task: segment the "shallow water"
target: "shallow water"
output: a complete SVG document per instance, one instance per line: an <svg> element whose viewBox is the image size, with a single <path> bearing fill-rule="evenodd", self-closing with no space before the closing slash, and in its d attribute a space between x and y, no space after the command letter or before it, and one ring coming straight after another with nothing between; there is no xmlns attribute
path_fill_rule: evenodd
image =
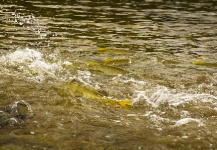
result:
<svg viewBox="0 0 217 150"><path fill-rule="evenodd" d="M154 149L158 150L179 149L204 149L217 150L217 144L217 44L217 3L213 0L194 2L196 1L165 1L157 0L135 1L97 1L81 0L71 1L61 0L46 1L38 0L18 1L9 0L0 2L0 65L0 129L0 149L120 149ZM130 105L118 105L125 100L131 100Z"/></svg>

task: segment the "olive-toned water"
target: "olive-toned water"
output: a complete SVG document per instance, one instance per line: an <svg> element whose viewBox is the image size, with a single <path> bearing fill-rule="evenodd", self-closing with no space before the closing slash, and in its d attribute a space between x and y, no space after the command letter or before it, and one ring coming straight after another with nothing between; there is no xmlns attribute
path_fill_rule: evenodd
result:
<svg viewBox="0 0 217 150"><path fill-rule="evenodd" d="M197 149L217 150L217 31L217 4L214 0L186 1L141 0L137 1L119 0L115 1L109 0L77 0L73 1L67 0L30 0L26 1L4 0L0 2L0 121L0 149L62 149L66 150L77 149L115 150L124 149L134 150L138 149L149 150ZM130 105L125 104L130 101Z"/></svg>

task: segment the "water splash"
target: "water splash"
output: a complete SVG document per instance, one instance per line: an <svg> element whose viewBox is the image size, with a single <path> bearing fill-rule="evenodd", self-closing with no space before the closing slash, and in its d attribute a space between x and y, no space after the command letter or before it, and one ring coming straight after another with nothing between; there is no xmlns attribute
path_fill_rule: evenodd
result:
<svg viewBox="0 0 217 150"><path fill-rule="evenodd" d="M59 62L54 62L52 63L47 60L43 57L46 57L40 52L33 49L25 48L27 49L19 49L7 55L0 57L0 63L4 66L3 70L8 72L9 75L17 75L22 76L32 81L37 82L41 82L45 80L47 78L57 78L58 73L64 70L62 66L63 63ZM13 70L14 72L11 71Z"/></svg>
<svg viewBox="0 0 217 150"><path fill-rule="evenodd" d="M199 119L189 118L185 118L181 119L177 121L176 122L174 126L175 127L181 126L187 124L191 122L195 122L198 123L198 127L203 126L204 126L204 125L203 121Z"/></svg>
<svg viewBox="0 0 217 150"><path fill-rule="evenodd" d="M135 95L138 95L134 98L134 102L138 102L139 100L143 100L145 101L153 107L158 107L166 103L169 103L167 104L174 107L178 107L180 105L188 103L194 101L199 101L205 103L211 102L212 103L215 105L217 105L217 97L213 95L204 93L196 94L187 93L183 92L175 92L171 90L166 87L162 86L157 86L153 88L145 91L135 91ZM150 93L151 90L152 95L146 93Z"/></svg>

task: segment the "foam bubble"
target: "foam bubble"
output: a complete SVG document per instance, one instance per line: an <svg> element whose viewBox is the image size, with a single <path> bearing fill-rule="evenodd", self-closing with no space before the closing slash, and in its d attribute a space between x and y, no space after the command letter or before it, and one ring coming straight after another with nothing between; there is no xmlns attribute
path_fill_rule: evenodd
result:
<svg viewBox="0 0 217 150"><path fill-rule="evenodd" d="M136 91L134 92L136 96L133 98L133 102L137 102L141 100L143 100L145 101L153 107L158 107L166 103L168 103L168 105L176 107L182 104L188 103L192 101L197 101L199 100L200 102L207 103L209 102L213 104L213 105L217 105L217 98L216 96L204 93L196 94L187 93L183 92L179 92L173 91L165 87L161 86L157 86L143 91Z"/></svg>
<svg viewBox="0 0 217 150"><path fill-rule="evenodd" d="M143 99L147 101L148 103L152 104L152 103L149 99L147 95L146 97L146 91L138 91L136 90L135 92L136 96L137 97L133 98L133 103L137 102Z"/></svg>
<svg viewBox="0 0 217 150"><path fill-rule="evenodd" d="M4 68L6 70L5 68L17 68L6 71L11 75L19 75L28 79L32 81L39 82L43 81L47 78L56 78L57 72L59 72L63 71L62 63L67 63L68 65L68 62L57 62L51 63L45 59L43 54L33 49L25 48L27 49L19 49L7 55L0 57L0 63L4 65Z"/></svg>
<svg viewBox="0 0 217 150"><path fill-rule="evenodd" d="M23 50L21 50L19 49L14 52L9 54L5 56L2 56L0 59L0 61L4 63L6 65L17 65L22 64L27 62L31 62L37 59L42 59L42 55L43 56L40 52L38 52L32 49L27 48Z"/></svg>
<svg viewBox="0 0 217 150"><path fill-rule="evenodd" d="M59 69L62 69L58 64L54 63L55 64L46 63L45 61L41 60L37 60L33 61L30 65L29 63L29 68L35 73L37 73L37 75L45 78L45 76L49 76L55 78L55 71Z"/></svg>
<svg viewBox="0 0 217 150"><path fill-rule="evenodd" d="M174 126L177 127L177 126L181 126L187 124L191 122L195 122L198 123L198 126L203 126L204 125L202 120L193 118L184 118L182 119L181 119L177 121L176 122Z"/></svg>
<svg viewBox="0 0 217 150"><path fill-rule="evenodd" d="M179 106L179 105L193 101L198 101L199 99L199 101L204 103L211 102L214 104L216 104L217 103L216 99L217 101L217 97L209 94L204 93L198 94L193 94L183 93L179 93L177 94L171 95L171 98L169 99L169 103L174 106Z"/></svg>
<svg viewBox="0 0 217 150"><path fill-rule="evenodd" d="M160 88L149 98L149 100L153 107L157 107L162 104L168 101L171 94L170 93L168 89L164 87Z"/></svg>
<svg viewBox="0 0 217 150"><path fill-rule="evenodd" d="M87 71L77 70L77 73L79 74L75 75L75 78L85 85L91 88L98 89L100 88L99 83L95 81L94 84L92 80L91 81L92 76L91 72Z"/></svg>

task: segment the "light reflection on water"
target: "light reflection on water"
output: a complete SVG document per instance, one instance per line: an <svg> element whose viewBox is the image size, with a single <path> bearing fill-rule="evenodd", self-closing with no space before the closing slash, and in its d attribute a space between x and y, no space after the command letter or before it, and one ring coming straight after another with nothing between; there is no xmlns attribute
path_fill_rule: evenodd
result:
<svg viewBox="0 0 217 150"><path fill-rule="evenodd" d="M5 127L1 129L0 146L4 149L20 149L24 148L35 149L184 149L217 149L217 142L216 119L217 113L217 75L216 70L217 42L217 21L216 6L214 1L199 2L187 1L100 1L96 2L90 1L30 1L23 2L3 1L0 5L0 23L2 27L0 31L0 68L1 98L0 125ZM92 89L97 90L100 96L112 98L117 100L132 99L132 108L121 108L89 99L76 93L68 91L62 93L58 90L73 81ZM92 61L102 64L107 58L130 60L128 64L115 66L130 72L124 75L116 75L112 76L98 70L91 70L88 65ZM12 124L4 123L8 119L17 119L19 115L3 110L20 100L25 100L31 107L35 115ZM115 50L100 52L97 48L104 48Z"/></svg>

